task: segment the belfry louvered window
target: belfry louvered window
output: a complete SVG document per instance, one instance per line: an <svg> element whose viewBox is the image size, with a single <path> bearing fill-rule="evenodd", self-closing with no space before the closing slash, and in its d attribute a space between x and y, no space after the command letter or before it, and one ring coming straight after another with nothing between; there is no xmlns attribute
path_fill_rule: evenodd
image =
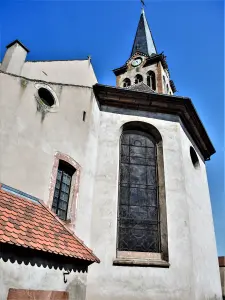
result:
<svg viewBox="0 0 225 300"><path fill-rule="evenodd" d="M142 75L138 74L135 76L135 84L137 84L143 82L143 78Z"/></svg>
<svg viewBox="0 0 225 300"><path fill-rule="evenodd" d="M66 220L67 216L68 205L69 201L71 184L72 180L72 177L75 172L75 170L72 166L67 163L63 161L59 161L59 165L58 169L56 182L53 200L52 209L58 216L60 218L63 220Z"/></svg>
<svg viewBox="0 0 225 300"><path fill-rule="evenodd" d="M123 87L127 87L131 85L131 82L129 78L125 78L123 82Z"/></svg>
<svg viewBox="0 0 225 300"><path fill-rule="evenodd" d="M147 85L153 89L154 90L156 90L156 86L155 73L153 71L149 71L147 74Z"/></svg>
<svg viewBox="0 0 225 300"><path fill-rule="evenodd" d="M118 250L123 251L152 252L160 252L160 227L159 216L157 168L157 149L155 140L151 135L138 131L129 131L124 132L121 137L120 154L120 168L119 191L118 231Z"/></svg>

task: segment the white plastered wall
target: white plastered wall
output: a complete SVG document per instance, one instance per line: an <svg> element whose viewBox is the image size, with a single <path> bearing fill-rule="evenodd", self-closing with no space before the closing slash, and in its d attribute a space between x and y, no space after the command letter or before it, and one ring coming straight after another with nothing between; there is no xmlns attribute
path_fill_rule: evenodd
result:
<svg viewBox="0 0 225 300"><path fill-rule="evenodd" d="M198 153L199 153L198 149L192 141L186 137L187 135L182 125L180 128L180 133L182 149L183 164L186 190L186 196L189 209L190 231L192 248L193 264L193 285L195 292L195 300L210 299L221 299L221 287L219 279L219 268L216 245L215 235L208 184L206 168L205 164L202 160ZM195 168L191 162L190 151L191 146L195 148L199 161L199 167Z"/></svg>
<svg viewBox="0 0 225 300"><path fill-rule="evenodd" d="M199 227L199 233L203 234L202 242L204 242L207 234L207 245L212 244L210 253L202 248L200 262L193 249L199 246L192 229L202 221L193 217L192 206L189 200L190 187L187 183L186 165L192 168L189 156L184 148L184 139L186 144L190 143L187 137L181 133L180 119L171 116L144 112L139 112L139 116L133 116L134 112L128 110L122 115L120 111L115 109L116 113L102 112L99 135L98 158L93 203L91 234L91 246L101 261L101 265L93 265L89 268L87 294L87 300L133 300L140 299L145 300L149 299L160 300L221 300L221 288L219 284L219 277L214 234L212 227L212 217L208 193L203 191L208 191L205 169L202 169L201 180L203 196L200 206L204 206L206 217L205 225ZM140 121L152 124L158 129L162 136L163 142L167 212L169 256L170 268L166 269L161 268L145 267L113 266L113 261L116 257L116 242L118 198L119 141L122 124L132 121ZM195 276L199 278L204 277L199 286L195 280ZM204 267L200 266L203 259L207 260ZM213 275L214 279L209 283Z"/></svg>
<svg viewBox="0 0 225 300"><path fill-rule="evenodd" d="M91 245L101 260L100 266L90 266L88 278L87 300L108 300L121 299L119 300L135 299L180 300L182 294L182 299L191 300L193 294L191 282L192 272L192 261L189 226L188 212L188 208L186 200L185 185L181 154L179 123L170 120L169 116L164 120L156 119L160 116L156 114L152 116L146 113L145 117L140 117L129 115L116 114L101 112L101 123L99 135L98 160L95 186L94 201L92 217L92 241ZM118 204L118 174L119 152L119 139L121 132L121 126L125 123L130 121L141 121L149 123L155 126L161 133L163 139L165 176L168 222L169 255L171 266L169 269L145 267L135 267L115 266L111 265L116 257L117 206Z"/></svg>
<svg viewBox="0 0 225 300"><path fill-rule="evenodd" d="M20 75L27 55L27 51L20 45L21 44L15 43L7 49L2 62L0 70L4 71L4 72Z"/></svg>
<svg viewBox="0 0 225 300"><path fill-rule="evenodd" d="M21 75L22 76L32 79L41 80L49 82L53 82L63 84L72 84L92 87L97 81L91 62L88 60L74 60L70 61L40 61L32 62L28 61L24 63L22 70Z"/></svg>
<svg viewBox="0 0 225 300"><path fill-rule="evenodd" d="M21 78L0 73L0 182L39 198L47 203L49 196L50 181L55 152L59 151L72 157L81 167L80 185L77 205L75 226L78 237L82 239L86 245L90 246L90 233L92 206L94 178L96 164L99 117L99 110L91 88L86 88L53 84L49 85L55 92L59 100L59 108L57 113L47 113L43 121L41 119L41 113L37 111L37 105L34 95L36 91L35 82L27 80L27 85L21 84ZM68 283L64 285L62 271L58 271L22 265L5 263L0 259L0 300L6 300L9 288L22 288L56 290L70 290L70 300L74 299L85 300L86 274L79 274L72 272L68 277ZM83 122L83 111L86 111L86 120Z"/></svg>

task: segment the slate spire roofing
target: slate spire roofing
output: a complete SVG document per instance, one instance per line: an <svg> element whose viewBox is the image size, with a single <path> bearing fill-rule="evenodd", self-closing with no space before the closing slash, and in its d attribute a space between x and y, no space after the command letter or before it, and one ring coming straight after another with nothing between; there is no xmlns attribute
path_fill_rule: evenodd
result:
<svg viewBox="0 0 225 300"><path fill-rule="evenodd" d="M155 45L149 26L147 22L144 9L142 8L141 14L139 22L137 29L135 38L132 49L131 55L132 57L135 53L137 51L141 52L149 56L152 54L157 54L156 46Z"/></svg>

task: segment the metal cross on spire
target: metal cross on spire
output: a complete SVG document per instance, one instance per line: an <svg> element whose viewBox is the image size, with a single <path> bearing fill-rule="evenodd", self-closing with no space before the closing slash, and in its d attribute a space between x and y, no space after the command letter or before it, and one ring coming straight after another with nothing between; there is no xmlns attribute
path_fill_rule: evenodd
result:
<svg viewBox="0 0 225 300"><path fill-rule="evenodd" d="M142 7L140 18L137 29L132 49L131 53L131 57L132 56L138 51L150 56L157 53L157 52L153 39L147 20L144 12L145 0L140 0Z"/></svg>
<svg viewBox="0 0 225 300"><path fill-rule="evenodd" d="M146 7L144 0L140 0L142 5L142 7L143 9L145 5Z"/></svg>

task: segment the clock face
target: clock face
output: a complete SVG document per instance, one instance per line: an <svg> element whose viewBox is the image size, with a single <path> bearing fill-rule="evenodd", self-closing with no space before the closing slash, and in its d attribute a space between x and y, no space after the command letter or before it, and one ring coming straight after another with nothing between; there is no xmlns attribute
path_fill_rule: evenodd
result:
<svg viewBox="0 0 225 300"><path fill-rule="evenodd" d="M140 57L135 59L134 59L131 64L132 64L133 67L136 67L140 65L142 61L142 58Z"/></svg>

